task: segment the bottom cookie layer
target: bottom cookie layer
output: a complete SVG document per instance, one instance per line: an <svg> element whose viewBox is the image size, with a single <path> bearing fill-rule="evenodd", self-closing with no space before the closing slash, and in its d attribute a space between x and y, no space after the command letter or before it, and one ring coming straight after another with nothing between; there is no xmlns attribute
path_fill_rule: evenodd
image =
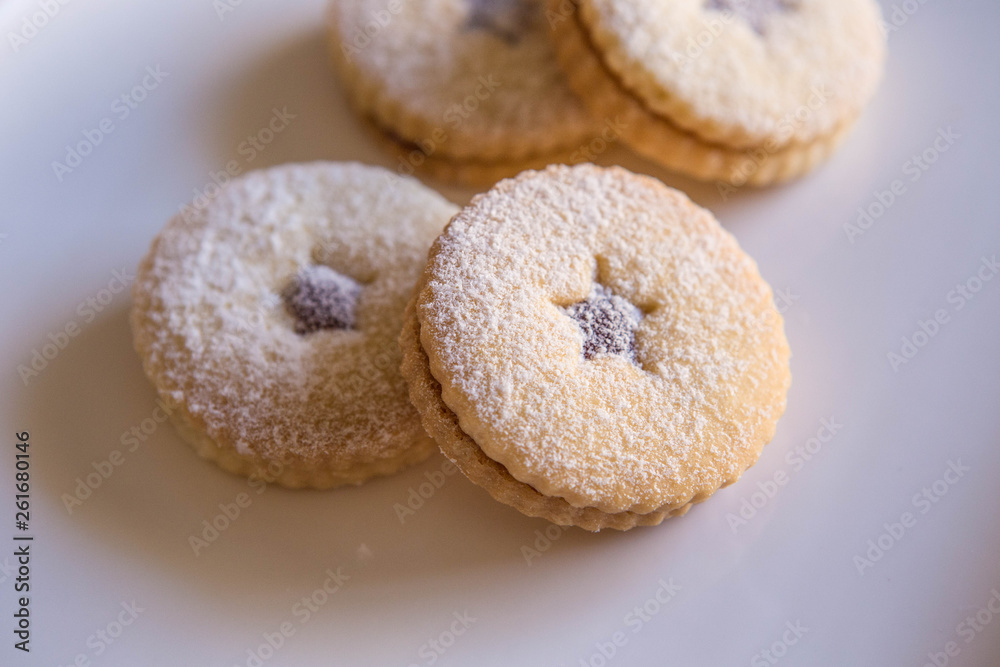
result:
<svg viewBox="0 0 1000 667"><path fill-rule="evenodd" d="M364 123L381 144L400 160L394 171L400 175L424 174L438 181L478 187L489 187L501 179L511 177L529 169L539 169L554 163L572 163L578 149L560 151L549 154L525 157L508 161L478 161L454 159L436 151L429 153L418 145L397 136L370 117L365 117Z"/></svg>
<svg viewBox="0 0 1000 667"><path fill-rule="evenodd" d="M472 482L485 489L495 500L508 505L528 516L543 518L559 525L574 525L593 532L606 528L626 530L643 525L659 525L665 518L684 515L694 503L687 503L678 507L665 507L646 514L639 514L631 512L607 513L591 507L583 508L573 506L561 498L543 495L529 485L516 480L503 465L488 457L468 434L461 430L457 417L442 400L440 386L431 373L428 358L420 342L420 325L416 313L416 299L421 289L419 284L407 308L400 343L403 356L401 371L409 386L411 400L421 414L425 430L436 440L442 451Z"/></svg>
<svg viewBox="0 0 1000 667"><path fill-rule="evenodd" d="M240 454L234 447L220 444L195 425L186 411L179 407L171 415L171 421L179 434L203 458L213 462L226 471L239 475L257 478L289 488L327 489L349 484L358 485L374 477L392 474L423 461L434 451L436 443L426 435L399 456L341 470L314 465L300 466L289 463L254 461Z"/></svg>
<svg viewBox="0 0 1000 667"><path fill-rule="evenodd" d="M573 88L597 118L612 119L621 130L624 140L633 150L670 169L703 180L716 180L724 187L734 188L746 185L762 186L786 181L803 175L830 156L848 133L853 123L844 123L835 132L810 144L793 144L736 149L706 142L647 109L638 98L626 89L609 69L595 49L577 10L568 16L559 12L565 0L552 0L552 11L561 19L553 22L552 30L558 58Z"/></svg>

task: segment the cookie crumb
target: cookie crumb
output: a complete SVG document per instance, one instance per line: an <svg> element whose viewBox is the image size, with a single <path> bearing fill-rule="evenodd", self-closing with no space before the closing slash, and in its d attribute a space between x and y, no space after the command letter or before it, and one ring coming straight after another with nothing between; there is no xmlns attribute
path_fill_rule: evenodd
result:
<svg viewBox="0 0 1000 667"><path fill-rule="evenodd" d="M296 319L295 331L301 335L324 329L353 329L355 325L355 312L357 301L363 286L351 278L339 273L324 265L312 265L302 268L282 293L282 297L289 313Z"/></svg>
<svg viewBox="0 0 1000 667"><path fill-rule="evenodd" d="M705 7L712 10L723 12L730 12L747 21L756 32L762 36L767 17L773 13L789 11L798 7L798 0L706 0Z"/></svg>
<svg viewBox="0 0 1000 667"><path fill-rule="evenodd" d="M636 350L635 331L642 317L641 311L626 299L615 294L605 286L595 283L590 295L585 300L564 308L564 312L576 321L584 334L583 353L585 359L590 360L602 355L615 354L621 355L636 363Z"/></svg>

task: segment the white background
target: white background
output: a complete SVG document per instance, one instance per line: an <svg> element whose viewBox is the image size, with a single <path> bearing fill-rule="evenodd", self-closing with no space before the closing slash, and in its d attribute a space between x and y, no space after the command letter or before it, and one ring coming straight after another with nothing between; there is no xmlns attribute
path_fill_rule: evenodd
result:
<svg viewBox="0 0 1000 667"><path fill-rule="evenodd" d="M793 295L785 314L794 376L787 413L759 463L739 482L680 519L626 533L569 531L528 564L522 552L547 525L494 502L480 489L455 475L401 526L392 507L442 465L439 456L403 474L353 489L324 493L267 489L197 558L187 540L249 485L198 459L167 426L160 427L70 515L60 500L154 411L154 394L132 349L124 292L88 323L78 307L106 287L117 269L131 272L160 226L233 158L249 169L297 160L346 159L393 165L352 117L325 60L321 2L245 2L220 20L210 1L72 1L16 51L8 39L39 4L10 0L0 7L0 349L0 566L0 664L67 665L81 653L95 665L246 665L249 651L287 620L296 630L267 665L428 665L422 644L448 630L455 611L477 619L435 663L445 665L600 665L596 645L622 630L627 640L609 665L768 665L754 654L781 640L787 621L809 628L778 662L783 665L922 665L953 640L960 651L948 664L970 667L1000 664L1000 616L967 641L956 627L1000 589L1000 276L991 280L959 311L948 292L977 274L982 258L1000 254L1000 205L996 158L1000 145L1000 6L990 0L927 0L891 38L886 80L872 105L835 159L800 182L782 188L740 192L724 202L713 187L674 177L620 151L601 156L659 176L713 210L753 257L775 289ZM32 492L31 659L12 649L13 432L31 431ZM107 116L115 129L60 183L51 166ZM16 369L71 321L81 329L38 376L23 382ZM886 357L941 308L950 318L909 362L894 371ZM239 143L266 125L275 106L297 115L286 130L247 165ZM339 566L351 579L304 624L292 608ZM853 244L844 229L898 178L907 189ZM907 510L917 522L861 575L855 559ZM140 82L148 65L169 74L126 119L114 113L112 102ZM789 479L748 523L733 530L727 518L780 470ZM914 183L905 164L950 126L961 137ZM951 460L971 469L922 515L912 497L941 478ZM817 434L824 417L843 425L815 457L797 471L785 457ZM625 615L654 596L662 577L682 589L636 632ZM100 656L93 638L133 600L143 611ZM472 192L442 189L461 204Z"/></svg>

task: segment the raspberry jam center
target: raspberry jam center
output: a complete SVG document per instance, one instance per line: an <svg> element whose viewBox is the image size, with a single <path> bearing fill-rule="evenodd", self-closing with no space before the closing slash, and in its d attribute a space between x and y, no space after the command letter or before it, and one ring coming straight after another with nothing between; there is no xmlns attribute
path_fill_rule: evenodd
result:
<svg viewBox="0 0 1000 667"><path fill-rule="evenodd" d="M306 334L325 329L353 329L355 325L355 313L358 299L363 287L358 282L323 265L309 265L300 270L281 294L288 312L295 318L295 331L300 334Z"/></svg>
<svg viewBox="0 0 1000 667"><path fill-rule="evenodd" d="M596 283L586 300L565 307L563 311L577 323L584 337L583 354L585 359L590 360L603 355L621 355L636 363L636 345L635 332L642 318L642 312L626 299L614 294L608 288Z"/></svg>

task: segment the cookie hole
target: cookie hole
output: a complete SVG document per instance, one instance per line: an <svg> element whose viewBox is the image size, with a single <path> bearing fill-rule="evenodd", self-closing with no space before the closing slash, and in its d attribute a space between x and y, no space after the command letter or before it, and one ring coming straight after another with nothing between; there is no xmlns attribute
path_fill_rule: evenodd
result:
<svg viewBox="0 0 1000 667"><path fill-rule="evenodd" d="M592 282L607 286L614 285L616 281L612 278L613 272L609 260L604 255L598 254L594 256L594 270ZM643 295L633 295L634 297L638 296L640 300L628 299L641 313L644 318L660 309L660 304L643 297Z"/></svg>
<svg viewBox="0 0 1000 667"><path fill-rule="evenodd" d="M531 0L466 0L468 11L467 19L463 27L467 30L485 30L509 44L517 44L530 28L538 8L537 4Z"/></svg>
<svg viewBox="0 0 1000 667"><path fill-rule="evenodd" d="M364 286L352 278L342 274L325 265L315 264L303 267L291 280L281 293L286 309L295 321L295 330L298 334L303 335L326 329L350 330L355 328L357 303Z"/></svg>
<svg viewBox="0 0 1000 667"><path fill-rule="evenodd" d="M616 355L623 356L638 367L635 333L643 317L642 311L625 298L617 295L600 283L595 282L589 295L585 300L560 308L566 315L575 321L583 335L582 354L587 361L606 355Z"/></svg>
<svg viewBox="0 0 1000 667"><path fill-rule="evenodd" d="M763 35L765 30L767 21L771 15L797 9L799 0L706 0L705 8L715 11L731 13L748 23L759 35Z"/></svg>

